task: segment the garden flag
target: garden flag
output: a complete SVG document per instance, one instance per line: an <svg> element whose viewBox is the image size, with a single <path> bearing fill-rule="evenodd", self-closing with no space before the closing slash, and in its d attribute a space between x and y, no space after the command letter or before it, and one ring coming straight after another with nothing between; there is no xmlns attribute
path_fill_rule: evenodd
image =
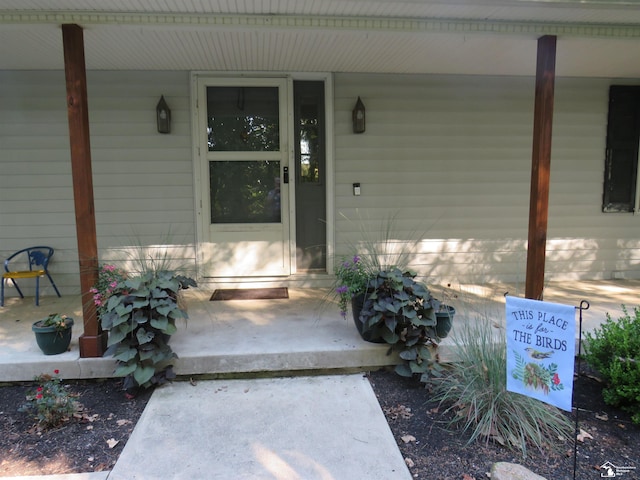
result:
<svg viewBox="0 0 640 480"><path fill-rule="evenodd" d="M575 347L575 307L540 301L506 296L506 307L507 390L534 398L571 412L572 399Z"/></svg>

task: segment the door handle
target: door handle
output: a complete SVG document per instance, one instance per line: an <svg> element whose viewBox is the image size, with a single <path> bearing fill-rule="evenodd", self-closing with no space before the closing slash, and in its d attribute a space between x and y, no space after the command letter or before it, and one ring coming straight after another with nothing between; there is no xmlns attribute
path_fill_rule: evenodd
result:
<svg viewBox="0 0 640 480"><path fill-rule="evenodd" d="M289 168L285 166L284 168L283 166L283 183L288 184L289 182Z"/></svg>

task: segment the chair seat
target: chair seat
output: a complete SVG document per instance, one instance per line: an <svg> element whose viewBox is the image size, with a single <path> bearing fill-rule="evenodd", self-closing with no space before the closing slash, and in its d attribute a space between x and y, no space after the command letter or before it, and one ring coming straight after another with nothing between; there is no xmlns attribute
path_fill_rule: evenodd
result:
<svg viewBox="0 0 640 480"><path fill-rule="evenodd" d="M43 270L35 270L33 271L16 271L8 272L3 274L3 278L9 279L10 278L16 279L25 278L33 278L45 275L46 272Z"/></svg>

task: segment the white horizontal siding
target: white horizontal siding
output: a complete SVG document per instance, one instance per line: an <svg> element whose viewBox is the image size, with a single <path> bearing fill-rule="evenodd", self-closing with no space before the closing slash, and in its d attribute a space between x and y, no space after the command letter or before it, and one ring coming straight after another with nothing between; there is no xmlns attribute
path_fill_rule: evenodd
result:
<svg viewBox="0 0 640 480"><path fill-rule="evenodd" d="M391 237L412 252L410 266L433 282L500 281L523 282L525 275L530 183L535 79L526 77L408 76L337 74L335 80L336 257L351 255L354 246L384 239L384 218L395 217ZM547 279L582 278L640 277L640 220L639 216L602 214L601 209L608 88L614 79L560 79L556 81L547 257ZM351 132L351 111L359 95L365 103L367 131L357 136ZM361 183L362 196L352 196L353 182Z"/></svg>
<svg viewBox="0 0 640 480"><path fill-rule="evenodd" d="M73 201L64 73L60 72L0 72L0 147L2 158L2 168L0 176L0 249L3 257L24 247L36 245L50 245L56 250L50 266L53 278L63 293L68 292L77 285L78 259L75 236L75 219ZM24 280L21 284L26 294L32 294L34 281ZM46 281L42 281L43 295L56 294ZM6 295L14 295L10 286Z"/></svg>
<svg viewBox="0 0 640 480"><path fill-rule="evenodd" d="M130 261L137 256L141 245L169 245L168 255L190 274L195 272L195 241L189 87L187 72L87 72L94 196L100 261ZM0 176L0 253L3 257L27 245L44 244L57 249L51 267L54 279L64 294L79 292L79 272L66 105L64 72L3 72L0 76L0 138L2 172ZM162 94L172 110L172 133L168 135L157 134L154 108Z"/></svg>
<svg viewBox="0 0 640 480"><path fill-rule="evenodd" d="M525 274L531 164L534 82L533 77L413 76L336 74L335 79L335 180L336 256L350 255L352 246L367 237L384 238L384 218L396 217L391 237L412 252L411 265L432 282L503 281L523 283ZM142 244L155 259L167 255L186 270L195 269L195 229L189 89L187 72L88 72L88 84L94 192L100 259L131 264ZM0 72L0 253L3 257L27 245L48 244L57 249L51 269L64 294L78 291L78 263L63 72ZM640 216L601 213L608 88L615 79L558 79L556 83L547 259L547 278L640 278ZM163 94L172 110L172 134L162 136L155 131L155 104ZM360 95L367 109L367 132L358 136L351 133L351 109ZM362 196L352 196L353 182L361 182Z"/></svg>

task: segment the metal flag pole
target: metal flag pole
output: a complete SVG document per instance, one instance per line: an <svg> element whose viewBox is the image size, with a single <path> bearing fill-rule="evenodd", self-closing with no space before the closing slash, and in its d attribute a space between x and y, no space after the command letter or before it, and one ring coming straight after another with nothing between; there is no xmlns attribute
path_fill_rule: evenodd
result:
<svg viewBox="0 0 640 480"><path fill-rule="evenodd" d="M579 330L578 345L577 368L578 374L580 374L581 368L581 355L582 335L583 311L588 310L590 305L588 301L582 300L579 307L575 307L579 309ZM576 480L577 460L577 437L579 433L579 406L574 405L576 412L575 416L574 443L574 451L573 474L573 479Z"/></svg>

